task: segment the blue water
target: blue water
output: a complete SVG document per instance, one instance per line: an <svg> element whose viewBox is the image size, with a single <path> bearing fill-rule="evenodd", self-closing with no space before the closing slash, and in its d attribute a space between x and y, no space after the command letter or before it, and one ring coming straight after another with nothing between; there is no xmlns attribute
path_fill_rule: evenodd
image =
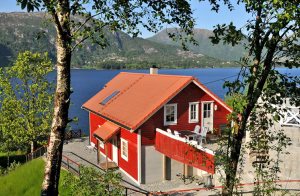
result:
<svg viewBox="0 0 300 196"><path fill-rule="evenodd" d="M103 86L115 76L122 71L118 70L71 70L71 86L74 91L71 96L71 101L72 103L70 107L69 118L78 117L79 120L77 124L71 124L72 128L81 128L84 132L88 133L89 128L88 113L87 111L81 109L82 104L85 102L103 88ZM240 69L238 68L216 68L214 69L209 68L205 69L185 69L159 70L159 74L182 75L194 76L195 77L217 95L223 99L227 91L228 90L223 88L223 84L225 80L231 81L235 79ZM278 70L282 73L289 74L295 76L300 76L300 69L293 69L279 68ZM121 70L124 72L131 72L148 73L150 70ZM50 78L54 79L55 73L53 72L50 76Z"/></svg>

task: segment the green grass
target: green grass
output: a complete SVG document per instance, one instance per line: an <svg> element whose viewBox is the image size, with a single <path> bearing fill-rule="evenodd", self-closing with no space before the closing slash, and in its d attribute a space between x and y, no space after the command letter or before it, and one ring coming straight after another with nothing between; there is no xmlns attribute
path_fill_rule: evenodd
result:
<svg viewBox="0 0 300 196"><path fill-rule="evenodd" d="M0 192L0 196L7 196L5 195L14 196L18 196L20 195L25 196L29 196L40 195L42 180L43 182L44 170L45 162L41 159L36 159L32 161L21 166L7 175L0 177L0 186L1 184ZM68 195L68 190L64 189L61 183L59 185L60 191L60 195ZM67 174L67 171L61 169L61 178L60 183L64 178Z"/></svg>

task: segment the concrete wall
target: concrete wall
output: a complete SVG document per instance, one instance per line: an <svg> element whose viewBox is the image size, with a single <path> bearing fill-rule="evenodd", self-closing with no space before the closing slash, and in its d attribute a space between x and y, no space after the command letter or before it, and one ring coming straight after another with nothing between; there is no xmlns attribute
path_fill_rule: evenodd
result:
<svg viewBox="0 0 300 196"><path fill-rule="evenodd" d="M142 184L145 184L159 182L163 181L163 155L159 152L155 150L154 146L142 146L141 153L141 172ZM177 161L172 159L169 160L171 161L167 161L167 178L171 180L180 178L176 175L180 174L178 173L183 174L183 163ZM189 173L193 175L203 175L204 173L199 170L200 169L190 167L189 169Z"/></svg>
<svg viewBox="0 0 300 196"><path fill-rule="evenodd" d="M141 183L143 184L157 182L162 181L162 154L156 151L154 147L155 146L142 146L141 151Z"/></svg>

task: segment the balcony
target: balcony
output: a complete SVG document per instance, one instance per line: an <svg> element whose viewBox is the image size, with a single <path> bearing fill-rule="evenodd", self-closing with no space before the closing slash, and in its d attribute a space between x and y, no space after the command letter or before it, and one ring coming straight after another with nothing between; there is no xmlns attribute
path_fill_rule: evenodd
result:
<svg viewBox="0 0 300 196"><path fill-rule="evenodd" d="M192 167L194 167L207 172L213 174L215 173L214 154L213 150L211 150L203 146L202 143L194 139L190 139L191 135L192 137L194 136L190 134L184 135L185 134L180 135L176 135L167 132L158 128L156 130L156 135L155 148L156 150L170 158Z"/></svg>

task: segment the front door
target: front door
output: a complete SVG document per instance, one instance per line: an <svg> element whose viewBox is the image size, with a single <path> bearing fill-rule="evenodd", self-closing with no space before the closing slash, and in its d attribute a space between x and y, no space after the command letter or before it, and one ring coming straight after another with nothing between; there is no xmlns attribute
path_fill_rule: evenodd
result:
<svg viewBox="0 0 300 196"><path fill-rule="evenodd" d="M113 162L115 162L118 166L118 149L117 145L118 147L117 142L117 136L115 136L114 138L113 136L112 143L112 154Z"/></svg>
<svg viewBox="0 0 300 196"><path fill-rule="evenodd" d="M213 131L213 102L202 102L202 126L210 128L209 129L209 131Z"/></svg>

